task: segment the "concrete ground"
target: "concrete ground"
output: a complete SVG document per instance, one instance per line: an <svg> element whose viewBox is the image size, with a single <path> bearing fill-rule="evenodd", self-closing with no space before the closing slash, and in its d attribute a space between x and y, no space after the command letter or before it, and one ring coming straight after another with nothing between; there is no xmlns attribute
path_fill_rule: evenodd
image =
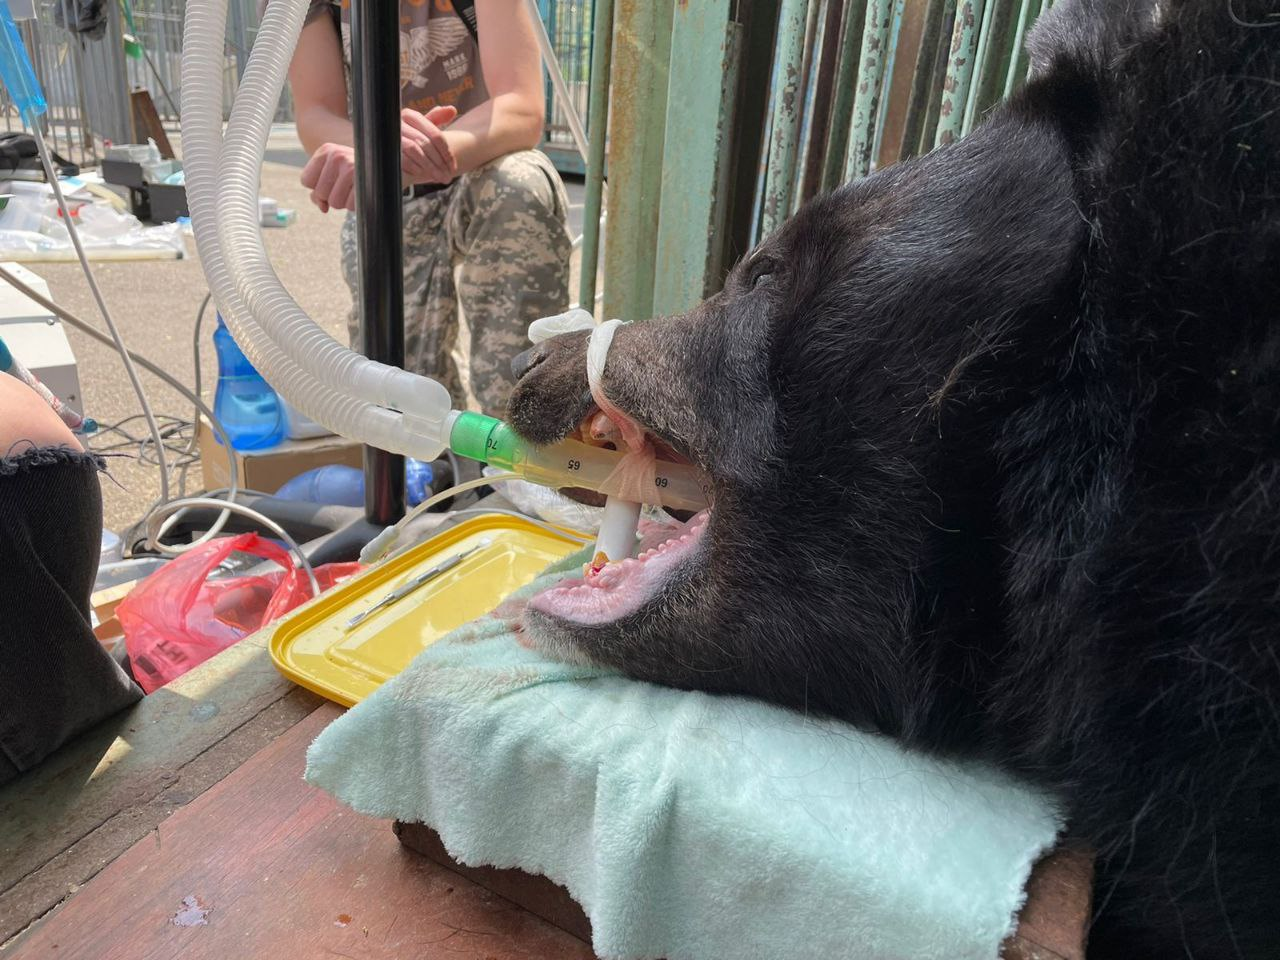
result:
<svg viewBox="0 0 1280 960"><path fill-rule="evenodd" d="M265 242L275 270L292 295L313 318L340 341L346 343L346 317L352 302L339 267L338 238L342 218L337 214L322 214L308 201L308 193L299 183L299 167L306 159L290 129L274 130L262 176L262 194L298 211L298 221L286 228L265 231ZM197 310L208 289L192 240L188 240L189 257L183 260L92 264L108 305L128 345L189 385L194 385L193 331ZM111 424L141 412L117 354L73 329L67 331L77 358L86 413L102 424ZM103 482L104 524L117 532L138 521L160 492L157 467L135 461L135 449L110 461L111 479ZM79 317L103 326L78 264L30 264L48 282L54 300ZM155 413L191 420L193 413L190 402L144 371L141 375ZM210 308L201 334L203 393L211 406L216 371L211 341L213 316ZM571 230L576 237L582 229L582 184L570 182ZM186 490L191 493L201 487L199 463L191 466ZM126 427L138 437L146 434L146 424L139 417ZM577 255L575 251L571 292L576 295ZM91 444L98 448L113 439L103 434Z"/></svg>

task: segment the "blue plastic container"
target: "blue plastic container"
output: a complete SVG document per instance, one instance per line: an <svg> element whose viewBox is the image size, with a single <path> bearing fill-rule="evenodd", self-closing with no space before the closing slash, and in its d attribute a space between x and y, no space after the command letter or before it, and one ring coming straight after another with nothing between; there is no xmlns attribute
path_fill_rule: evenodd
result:
<svg viewBox="0 0 1280 960"><path fill-rule="evenodd" d="M223 426L234 448L241 452L265 449L276 445L284 438L286 426L282 403L273 389L252 365L240 349L219 314L213 336L218 365L218 376L214 407L214 413Z"/></svg>
<svg viewBox="0 0 1280 960"><path fill-rule="evenodd" d="M362 471L354 467L343 465L327 465L304 472L286 482L275 494L278 498L306 502L357 507L364 504L364 479ZM434 476L431 464L407 457L405 461L406 485L406 501L409 506L415 506L431 495Z"/></svg>

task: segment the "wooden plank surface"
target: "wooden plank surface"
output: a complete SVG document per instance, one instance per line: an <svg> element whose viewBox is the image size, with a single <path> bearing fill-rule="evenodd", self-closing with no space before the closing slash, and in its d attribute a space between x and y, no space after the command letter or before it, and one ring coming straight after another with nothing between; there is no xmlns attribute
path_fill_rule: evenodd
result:
<svg viewBox="0 0 1280 960"><path fill-rule="evenodd" d="M57 904L179 806L231 771L272 738L315 710L322 699L293 685L276 671L262 642L252 635L62 748L35 770L0 788L0 945ZM213 749L238 733L230 748Z"/></svg>
<svg viewBox="0 0 1280 960"><path fill-rule="evenodd" d="M195 798L293 725L313 712L324 701L281 676L271 661L264 636L252 635L63 747L34 770L0 789L0 946L69 896L180 806ZM410 529L423 538L459 522L451 517L429 530L417 524ZM511 509L509 502L493 494L475 505Z"/></svg>
<svg viewBox="0 0 1280 960"><path fill-rule="evenodd" d="M586 944L454 872L402 848L387 822L359 816L301 780L306 746L340 710L327 704L161 825L104 870L83 891L20 939L7 955L14 958L56 957L65 960L227 960L231 958L345 957L354 960L458 958L585 960L593 955Z"/></svg>
<svg viewBox="0 0 1280 960"><path fill-rule="evenodd" d="M543 875L534 875L518 869L500 869L492 867L470 867L460 864L449 855L438 833L424 824L396 822L393 831L406 848L458 873L479 885L509 900L585 942L591 941L591 924L581 907L564 888Z"/></svg>
<svg viewBox="0 0 1280 960"><path fill-rule="evenodd" d="M1093 855L1079 849L1063 846L1035 864L1027 883L1027 900L1019 916L1018 928L1002 948L1001 960L1085 960L1087 926L1092 907Z"/></svg>

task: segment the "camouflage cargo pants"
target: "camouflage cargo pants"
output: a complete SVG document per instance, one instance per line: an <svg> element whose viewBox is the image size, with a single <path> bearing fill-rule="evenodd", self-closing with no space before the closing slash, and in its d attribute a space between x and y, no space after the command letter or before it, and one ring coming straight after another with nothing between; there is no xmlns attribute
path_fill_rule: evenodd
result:
<svg viewBox="0 0 1280 960"><path fill-rule="evenodd" d="M567 308L571 242L566 224L568 202L560 177L545 154L530 150L506 155L462 176L446 189L404 203L405 367L444 383L459 406L477 406L487 414L503 417L513 380L509 360L528 346L526 331L531 321ZM354 215L348 214L341 235L343 273L354 299L357 295L357 247ZM459 329L459 309L470 340L465 378L455 356ZM359 347L358 315L354 308L348 323L351 342Z"/></svg>

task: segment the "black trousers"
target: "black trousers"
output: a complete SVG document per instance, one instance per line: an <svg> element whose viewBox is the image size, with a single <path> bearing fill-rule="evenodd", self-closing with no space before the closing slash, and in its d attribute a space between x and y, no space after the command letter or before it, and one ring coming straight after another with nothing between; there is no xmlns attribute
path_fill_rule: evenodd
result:
<svg viewBox="0 0 1280 960"><path fill-rule="evenodd" d="M62 448L40 448L21 443L0 455L0 784L30 769L69 739L140 698L141 692L92 633L89 615L91 594L101 548L102 501L98 478L103 463L96 455Z"/></svg>

